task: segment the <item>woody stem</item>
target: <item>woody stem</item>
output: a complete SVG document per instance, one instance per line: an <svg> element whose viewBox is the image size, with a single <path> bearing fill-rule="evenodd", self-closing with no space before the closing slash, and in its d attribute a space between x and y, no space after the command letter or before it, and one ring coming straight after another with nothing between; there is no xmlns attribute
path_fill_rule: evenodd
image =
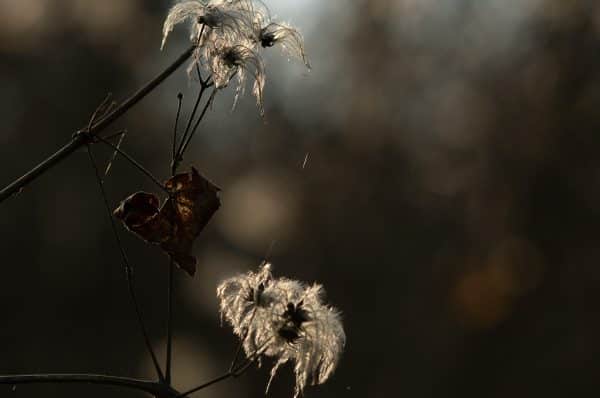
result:
<svg viewBox="0 0 600 398"><path fill-rule="evenodd" d="M26 375L10 375L0 376L0 384L8 385L27 384L69 383L74 384L97 384L102 385L123 387L146 392L151 394L158 395L163 389L160 384L155 382L130 378L107 375L89 374L30 374Z"/></svg>
<svg viewBox="0 0 600 398"><path fill-rule="evenodd" d="M8 185L0 191L0 203L15 194L21 191L25 186L33 181L68 157L74 152L89 142L90 138L104 130L138 103L164 81L168 77L176 71L185 61L191 57L196 46L194 45L189 48L168 67L107 115L87 129L83 135L81 132L76 133L68 143L48 158Z"/></svg>

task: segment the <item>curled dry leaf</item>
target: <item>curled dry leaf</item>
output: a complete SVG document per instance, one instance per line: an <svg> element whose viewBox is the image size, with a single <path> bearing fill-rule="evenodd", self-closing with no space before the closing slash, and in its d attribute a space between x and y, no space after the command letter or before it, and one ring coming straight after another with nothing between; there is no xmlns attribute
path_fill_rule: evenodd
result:
<svg viewBox="0 0 600 398"><path fill-rule="evenodd" d="M156 195L144 192L137 192L122 201L114 212L115 216L121 220L128 229L150 244L159 245L174 261L178 266L186 271L190 276L194 275L196 268L196 258L190 254L194 241L220 206L219 188L198 173L193 166L191 172L178 174L165 182L165 187L170 193L169 198L159 208L159 200Z"/></svg>

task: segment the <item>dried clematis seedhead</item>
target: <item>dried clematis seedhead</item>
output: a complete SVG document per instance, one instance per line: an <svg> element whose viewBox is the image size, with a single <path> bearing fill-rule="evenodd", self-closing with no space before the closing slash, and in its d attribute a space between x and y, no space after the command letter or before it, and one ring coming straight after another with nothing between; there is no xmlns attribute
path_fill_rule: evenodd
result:
<svg viewBox="0 0 600 398"><path fill-rule="evenodd" d="M159 200L156 195L144 192L137 192L125 199L114 212L115 216L123 222L127 229L133 232L148 243L157 245L171 257L178 266L186 271L190 276L194 275L196 268L196 258L191 255L192 247L194 241L220 206L220 201L218 195L219 188L198 173L193 166L191 172L178 174L166 181L165 186L170 196L159 209Z"/></svg>
<svg viewBox="0 0 600 398"><path fill-rule="evenodd" d="M225 280L218 285L216 292L220 303L219 307L222 320L226 320L233 328L235 333L240 337L245 334L245 330L248 325L246 315L251 312L256 308L267 308L273 303L265 295L265 291L271 292L271 284L275 282L272 275L272 265L268 262L263 262L259 267L257 272L251 271L231 277Z"/></svg>
<svg viewBox="0 0 600 398"><path fill-rule="evenodd" d="M271 20L271 14L269 9L263 1L259 0L242 0L240 3L240 7L246 10L248 16L251 23L251 31L248 32L248 38L254 38L256 34L262 27L267 25Z"/></svg>
<svg viewBox="0 0 600 398"><path fill-rule="evenodd" d="M204 4L198 1L188 1L176 4L170 9L163 25L163 35L161 45L161 49L163 49L169 35L177 24L181 23L189 19L193 20L204 14L205 6Z"/></svg>
<svg viewBox="0 0 600 398"><path fill-rule="evenodd" d="M345 334L341 322L340 315L338 311L323 304L322 300L323 290L322 286L316 284L306 288L301 301L296 303L289 303L284 316L283 330L288 330L287 334L282 337L288 344L288 354L280 358L272 370L271 377L273 377L278 367L289 360L293 360L296 379L296 396L300 395L306 385L315 385L324 383L334 372L345 344ZM288 339L292 337L292 342Z"/></svg>
<svg viewBox="0 0 600 398"><path fill-rule="evenodd" d="M279 44L289 56L296 58L303 62L309 70L311 67L305 52L303 38L299 31L288 24L284 23L276 23L272 22L259 29L255 40L264 48L272 47Z"/></svg>
<svg viewBox="0 0 600 398"><path fill-rule="evenodd" d="M232 39L237 36L245 36L247 31L252 27L252 19L251 9L246 4L250 0L211 0L207 1L193 0L178 2L170 9L163 25L163 36L161 45L161 49L164 47L167 37L176 25L186 21L191 21L191 41L197 44L202 44L202 35L207 35L214 32L222 36Z"/></svg>
<svg viewBox="0 0 600 398"><path fill-rule="evenodd" d="M209 64L209 68L212 74L212 78L217 89L223 88L228 86L231 80L235 77L237 81L236 91L233 108L244 93L248 76L251 76L254 80L252 93L255 97L261 114L264 114L263 103L263 93L265 82L265 68L263 60L257 52L252 49L249 42L230 46L225 43L216 42L208 52Z"/></svg>
<svg viewBox="0 0 600 398"><path fill-rule="evenodd" d="M170 9L163 27L162 47L174 26L185 21L191 21L191 41L196 47L193 54L193 59L188 72L193 71L196 66L207 69L210 73L216 88L221 89L227 87L232 79L237 78L233 108L243 94L249 76L254 78L252 92L256 99L259 110L263 116L263 94L265 82L265 69L263 60L258 51L259 47L263 48L280 45L289 56L300 59L310 68L305 52L303 40L299 32L288 24L272 22L269 10L261 0L188 0L177 3Z"/></svg>
<svg viewBox="0 0 600 398"><path fill-rule="evenodd" d="M217 296L220 301L220 310L221 318L227 320L234 329L234 331L239 337L243 336L250 322L254 308L259 307L266 306L267 302L263 294L272 279L270 263L264 263L258 272L250 272L246 274L230 278L220 284L217 289Z"/></svg>
<svg viewBox="0 0 600 398"><path fill-rule="evenodd" d="M245 353L249 357L258 354L275 358L276 362L272 369L267 391L271 381L280 366L291 360L294 364L294 371L296 380L295 397L299 396L307 385L322 384L333 374L345 345L346 339L339 312L323 303L324 292L322 286L318 285L307 286L297 281L285 278L273 278L270 264L264 264L257 273L251 272L228 279L219 285L217 292L222 316L233 326L234 333L242 339ZM260 300L248 300L251 291L255 291L260 287Z"/></svg>

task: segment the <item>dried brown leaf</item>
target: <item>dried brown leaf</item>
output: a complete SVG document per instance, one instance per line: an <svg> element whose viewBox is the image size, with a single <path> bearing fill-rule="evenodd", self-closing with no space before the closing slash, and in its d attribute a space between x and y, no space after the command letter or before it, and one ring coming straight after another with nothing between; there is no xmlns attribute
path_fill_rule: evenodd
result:
<svg viewBox="0 0 600 398"><path fill-rule="evenodd" d="M115 216L121 220L128 229L150 244L159 245L174 261L181 268L193 277L196 270L196 258L191 255L193 242L208 223L220 206L219 188L198 173L193 166L191 172L178 174L166 181L165 186L170 195L159 209L159 198L154 194L143 192L137 192L125 199L114 212Z"/></svg>

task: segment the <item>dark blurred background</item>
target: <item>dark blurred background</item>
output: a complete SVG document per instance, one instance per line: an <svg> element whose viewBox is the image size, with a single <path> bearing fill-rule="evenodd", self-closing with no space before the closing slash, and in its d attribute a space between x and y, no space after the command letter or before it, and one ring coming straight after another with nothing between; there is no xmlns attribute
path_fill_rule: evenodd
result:
<svg viewBox="0 0 600 398"><path fill-rule="evenodd" d="M544 397L593 396L600 391L600 265L600 134L600 5L597 1L535 0L270 0L272 13L302 29L313 68L310 73L275 52L267 56L266 119L262 121L249 95L231 114L231 94L219 95L183 164L195 166L223 189L223 206L194 247L201 266L194 280L178 272L175 316L174 379L182 390L223 373L237 344L229 328L219 326L215 287L221 279L256 267L275 240L271 257L277 274L325 284L329 301L343 311L348 344L336 375L323 386L306 390L306 397ZM87 153L81 150L0 206L1 266L0 373L93 372L142 377L154 376L128 298L124 274ZM159 51L162 23L170 0L0 0L0 184L7 184L69 140L72 133L82 126L109 91L121 100L175 59L188 46L186 28L177 28L163 53ZM197 88L182 69L113 127L129 129L123 147L162 179L168 177L170 140L179 90L185 95L184 115L188 115ZM167 257L120 228L128 253L136 267L138 293L156 350L164 357ZM48 386L0 386L0 397L142 397L139 393L106 387ZM268 366L198 393L197 397L262 397L268 376ZM114 205L134 191L157 189L125 161L117 159L105 184ZM274 381L270 397L291 397L294 387L289 366ZM110 152L96 145L97 156L104 161Z"/></svg>

